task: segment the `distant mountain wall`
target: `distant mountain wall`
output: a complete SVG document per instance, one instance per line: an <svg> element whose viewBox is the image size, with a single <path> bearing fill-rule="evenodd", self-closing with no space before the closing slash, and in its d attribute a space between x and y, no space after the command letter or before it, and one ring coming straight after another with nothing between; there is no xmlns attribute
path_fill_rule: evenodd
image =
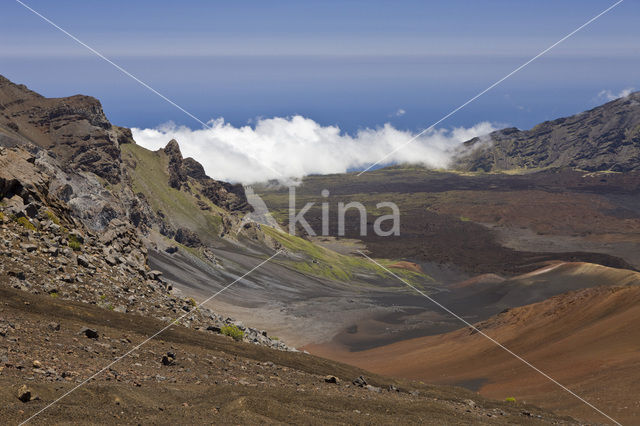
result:
<svg viewBox="0 0 640 426"><path fill-rule="evenodd" d="M590 171L623 171L640 170L640 91L626 97L618 99L595 108L572 116L542 123L529 130L524 131L514 128L507 128L492 133L484 137L478 137L467 141L453 164L454 169L469 171L487 171L558 167L568 167Z"/></svg>

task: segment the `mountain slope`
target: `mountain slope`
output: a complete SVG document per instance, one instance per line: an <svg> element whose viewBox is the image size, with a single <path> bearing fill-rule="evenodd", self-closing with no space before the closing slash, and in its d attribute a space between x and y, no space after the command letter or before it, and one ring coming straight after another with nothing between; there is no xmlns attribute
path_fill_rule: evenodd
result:
<svg viewBox="0 0 640 426"><path fill-rule="evenodd" d="M477 137L465 143L465 148L454 163L453 169L473 171L488 171L558 167L570 167L590 171L615 171L622 172L640 169L640 92L636 92L593 109L568 117L542 123L529 130L522 131L513 127L496 131L485 137Z"/></svg>
<svg viewBox="0 0 640 426"><path fill-rule="evenodd" d="M14 84L0 75L0 133L5 133L4 140L20 144L28 141L55 154L62 164L74 170L90 171L110 183L115 184L121 181L119 144L133 142L130 130L111 125L107 119L98 100L88 96L79 95L62 98L46 98L30 90L26 86Z"/></svg>
<svg viewBox="0 0 640 426"><path fill-rule="evenodd" d="M328 424L478 424L573 425L578 423L529 405L491 401L464 389L420 384L404 380L389 379L346 365L304 354L278 351L183 327L174 326L33 419L34 424L76 424L80 423L105 424L254 424L259 423ZM19 424L111 362L115 355L120 355L164 327L165 323L143 316L106 311L94 305L66 301L45 295L34 295L1 285L0 296L3 302L0 320L0 400L0 416L5 424ZM32 400L23 403L16 395L23 384L31 391ZM351 385L351 380L363 375L370 388ZM88 327L98 332L95 340L78 332ZM161 360L168 351L174 355L174 362L166 366ZM324 378L330 374L339 383L328 383Z"/></svg>
<svg viewBox="0 0 640 426"><path fill-rule="evenodd" d="M639 391L640 343L640 288L637 275L632 286L604 286L565 293L538 303L508 310L476 325L479 329L623 423L632 424L640 413L637 397ZM310 352L330 357L379 373L393 376L418 378L433 383L461 385L478 391L485 396L501 399L510 397L548 407L558 412L596 421L607 421L591 409L513 357L479 334L465 328L454 332L409 340L361 352L349 352L328 346L310 347ZM630 279L625 271L601 271L599 267L594 270L582 270L586 274L602 273L618 275L621 281Z"/></svg>

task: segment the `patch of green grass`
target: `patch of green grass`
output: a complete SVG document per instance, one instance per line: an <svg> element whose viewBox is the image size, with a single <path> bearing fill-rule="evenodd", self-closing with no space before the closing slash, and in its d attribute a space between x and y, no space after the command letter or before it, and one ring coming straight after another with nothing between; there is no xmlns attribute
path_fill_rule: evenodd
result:
<svg viewBox="0 0 640 426"><path fill-rule="evenodd" d="M174 225L185 226L193 230L200 235L209 235L216 238L222 228L222 215L226 214L224 210L202 195L199 200L192 194L169 187L168 181L169 177L167 172L168 158L162 151L154 152L133 144L121 145L124 157L137 165L131 170L132 184L134 192L145 194L155 212L161 210ZM199 201L203 202L212 208L208 211L201 210L197 203ZM197 182L190 186L192 192L196 193L202 190Z"/></svg>
<svg viewBox="0 0 640 426"><path fill-rule="evenodd" d="M262 230L280 243L284 247L293 253L300 255L303 259L297 260L286 260L286 264L302 273L341 281L349 281L359 274L376 275L380 277L389 277L388 272L364 257L344 255L325 248L299 237L263 225ZM426 279L433 280L427 275L403 269L392 271L397 275L418 286ZM382 265L387 267L396 261L386 260L376 260Z"/></svg>
<svg viewBox="0 0 640 426"><path fill-rule="evenodd" d="M100 300L105 300L106 298L106 294L105 296L104 294L100 296Z"/></svg>
<svg viewBox="0 0 640 426"><path fill-rule="evenodd" d="M74 235L69 235L68 240L68 245L72 250L76 251L80 251L82 248L82 244L78 237Z"/></svg>
<svg viewBox="0 0 640 426"><path fill-rule="evenodd" d="M59 225L60 225L60 220L54 213L49 210L46 210L46 214L47 216L54 224Z"/></svg>
<svg viewBox="0 0 640 426"><path fill-rule="evenodd" d="M460 216L460 221L464 222L468 222L472 220L468 217L462 216Z"/></svg>
<svg viewBox="0 0 640 426"><path fill-rule="evenodd" d="M242 340L244 336L244 332L234 325L227 325L229 326L225 326L221 327L221 334L232 337L234 340L238 341Z"/></svg>
<svg viewBox="0 0 640 426"><path fill-rule="evenodd" d="M113 311L115 309L113 305L112 304L108 304L110 305L107 305L107 309Z"/></svg>
<svg viewBox="0 0 640 426"><path fill-rule="evenodd" d="M515 403L516 401L517 400L513 397L509 397L505 398L506 403L507 402L510 402Z"/></svg>
<svg viewBox="0 0 640 426"><path fill-rule="evenodd" d="M54 291L50 292L49 295L53 298L58 298L59 296L58 292Z"/></svg>
<svg viewBox="0 0 640 426"><path fill-rule="evenodd" d="M14 216L13 220L20 225L29 230L36 231L36 229L35 225L30 222L27 218L23 216L21 217L16 217Z"/></svg>

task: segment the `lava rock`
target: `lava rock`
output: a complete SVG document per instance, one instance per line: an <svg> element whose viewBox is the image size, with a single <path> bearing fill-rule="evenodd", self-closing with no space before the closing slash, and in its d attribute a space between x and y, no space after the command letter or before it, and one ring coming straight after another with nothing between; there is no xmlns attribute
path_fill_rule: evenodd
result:
<svg viewBox="0 0 640 426"><path fill-rule="evenodd" d="M82 330L80 334L84 334L87 338L94 339L98 339L99 335L97 331L89 328L86 328Z"/></svg>

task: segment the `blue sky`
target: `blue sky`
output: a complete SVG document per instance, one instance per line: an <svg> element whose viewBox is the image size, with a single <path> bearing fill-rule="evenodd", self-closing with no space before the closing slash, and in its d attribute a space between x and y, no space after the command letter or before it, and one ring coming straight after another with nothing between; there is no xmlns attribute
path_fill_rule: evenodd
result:
<svg viewBox="0 0 640 426"><path fill-rule="evenodd" d="M401 128L416 129L426 126L614 2L606 1L537 1L329 1L315 2L283 1L193 2L145 1L128 2L26 1L29 5L134 73L204 120L221 116L237 124L260 117L302 114L324 124L338 124L347 131L390 121ZM629 0L443 125L472 125L480 119L528 127L542 120L582 110L598 103L597 94L602 90L617 91L638 86L640 49L640 4ZM152 126L168 120L191 125L190 119L155 97L13 1L3 1L0 22L0 73L52 97L84 92L101 99L112 121L131 126ZM393 114L400 109L407 112L400 117Z"/></svg>
<svg viewBox="0 0 640 426"><path fill-rule="evenodd" d="M390 123L398 129L416 132L430 124L615 2L600 0L562 1L320 1L316 2L296 1L113 1L105 2L24 0L27 4L103 53L204 121L222 117L237 127L264 118L302 115L324 126L336 126L349 134ZM605 89L614 94L628 88L640 88L640 3L628 0L468 107L441 124L446 128L457 126L469 127L483 121L529 129L538 122L581 111L604 102L607 97L597 95ZM99 97L112 123L131 127L155 127L169 120L198 129L197 123L86 50L12 0L5 0L0 7L0 73L45 95L60 96L81 93Z"/></svg>

